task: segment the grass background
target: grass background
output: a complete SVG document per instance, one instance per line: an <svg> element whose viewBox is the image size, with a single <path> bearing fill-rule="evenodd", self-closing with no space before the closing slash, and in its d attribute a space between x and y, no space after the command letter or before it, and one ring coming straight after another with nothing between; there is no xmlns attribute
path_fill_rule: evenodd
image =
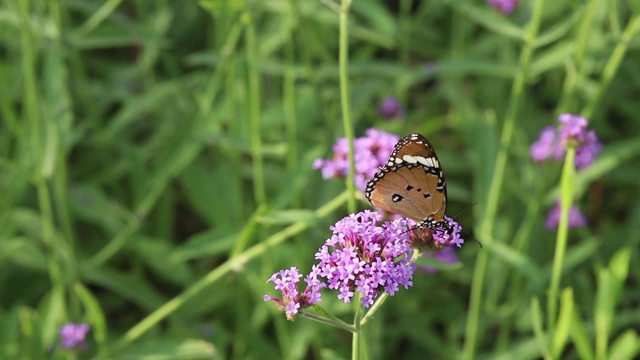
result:
<svg viewBox="0 0 640 360"><path fill-rule="evenodd" d="M344 180L325 180L310 166L316 157L330 158L333 141L345 135L339 86L339 15L322 1L267 0L263 1L7 0L0 5L0 357L9 359L92 358L126 358L337 359L350 357L351 335L302 319L291 323L261 296L275 293L266 279L277 270L294 266L307 273L313 262L313 254L330 234L328 227L348 213ZM354 134L360 137L371 126L401 135L420 131L435 145L446 173L449 190L449 211L484 247L469 242L459 253L462 266L432 275L416 274L413 287L392 297L366 330L366 353L370 358L493 359L579 358L594 359L631 359L638 355L640 203L638 187L640 56L640 5L630 0L522 1L515 13L507 17L479 0L398 1L354 0L349 12L349 95ZM565 112L585 115L605 146L596 164L576 176L574 201L589 218L589 227L571 230L564 264L559 329L551 333L543 320L557 234L544 228L545 214L559 195L560 163L533 164L527 152L539 131ZM92 325L86 352L59 350L57 329L68 320ZM380 100L393 95L405 105L406 119L385 122L376 111ZM325 291L323 306L348 322L353 309ZM539 21L539 31L532 33L532 21Z"/></svg>

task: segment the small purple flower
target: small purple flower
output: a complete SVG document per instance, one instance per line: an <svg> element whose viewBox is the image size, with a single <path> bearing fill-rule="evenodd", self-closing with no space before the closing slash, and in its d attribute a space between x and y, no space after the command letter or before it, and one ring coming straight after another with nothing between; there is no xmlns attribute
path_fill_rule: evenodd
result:
<svg viewBox="0 0 640 360"><path fill-rule="evenodd" d="M389 97L384 98L380 104L378 109L380 116L386 119L403 118L404 116L404 111L402 106L396 98L392 96L387 96Z"/></svg>
<svg viewBox="0 0 640 360"><path fill-rule="evenodd" d="M459 261L457 254L453 247L446 247L441 251L433 253L424 253L423 256L432 258L440 262L447 264L457 264ZM425 266L421 269L430 274L437 272L437 268L429 266Z"/></svg>
<svg viewBox="0 0 640 360"><path fill-rule="evenodd" d="M555 127L551 126L546 126L541 132L537 141L532 144L530 148L530 155L535 162L542 162L551 157L553 155L555 159L555 151L562 148L556 145L558 142L556 136L557 131Z"/></svg>
<svg viewBox="0 0 640 360"><path fill-rule="evenodd" d="M412 278L415 266L411 261L413 250L408 242L407 223L405 219L387 222L380 226L381 216L374 212L367 210L344 218L331 227L333 234L314 256L320 262L313 266L309 278L325 281L329 289L337 289L339 293L338 298L348 304L357 291L362 295L361 300L365 308L371 306L380 292L384 291L393 296L402 286L406 289L412 285Z"/></svg>
<svg viewBox="0 0 640 360"><path fill-rule="evenodd" d="M373 177L380 167L384 165L399 139L398 136L372 128L367 130L365 136L354 139L355 161L355 184L360 190L364 191L367 181ZM348 142L346 138L339 138L333 146L334 155L332 160L318 159L315 160L312 167L321 170L324 178L346 177L349 171L348 152Z"/></svg>
<svg viewBox="0 0 640 360"><path fill-rule="evenodd" d="M59 330L59 334L61 337L61 347L67 349L82 349L86 348L85 338L87 334L90 330L90 325L83 323L65 323Z"/></svg>
<svg viewBox="0 0 640 360"><path fill-rule="evenodd" d="M298 284L303 275L300 274L295 266L287 270L281 270L270 277L266 282L274 282L276 290L280 291L282 295L282 299L272 297L268 295L264 295L263 300L266 301L272 300L276 302L276 306L281 310L285 310L287 319L294 320L300 308L305 308L317 303L321 302L321 298L320 289L325 286L320 282L307 276L305 279L307 286L303 293L299 293L298 288Z"/></svg>
<svg viewBox="0 0 640 360"><path fill-rule="evenodd" d="M487 0L487 3L498 10L507 15L511 14L514 11L518 4L518 0Z"/></svg>
<svg viewBox="0 0 640 360"><path fill-rule="evenodd" d="M572 206L569 210L569 227L572 228L578 227L582 227L587 225L587 219L580 211L576 206ZM561 209L560 208L560 201L556 201L554 205L549 212L547 219L545 223L545 227L550 230L557 228L559 222Z"/></svg>
<svg viewBox="0 0 640 360"><path fill-rule="evenodd" d="M580 169L584 169L590 165L594 162L596 157L602 149L602 145L599 141L593 129L585 134L584 141L582 145L576 148L575 160L575 164L576 168Z"/></svg>
<svg viewBox="0 0 640 360"><path fill-rule="evenodd" d="M586 119L577 115L567 114L561 114L558 119L560 126L559 128L548 126L542 130L537 141L532 144L530 148L530 155L535 162L542 162L549 158L552 158L559 161L565 156L565 147L570 146L576 147L576 154L574 163L577 169L583 169L591 164L602 149L602 145L599 141L594 131L588 131L587 128L588 123Z"/></svg>

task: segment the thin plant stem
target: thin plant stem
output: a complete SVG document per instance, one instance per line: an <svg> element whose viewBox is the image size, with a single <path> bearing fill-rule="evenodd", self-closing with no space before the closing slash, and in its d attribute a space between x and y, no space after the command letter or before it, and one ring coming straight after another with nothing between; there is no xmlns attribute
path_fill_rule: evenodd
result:
<svg viewBox="0 0 640 360"><path fill-rule="evenodd" d="M567 76L565 78L562 93L562 100L559 106L560 112L573 112L576 90L579 79L583 78L585 69L585 59L588 42L589 42L594 20L601 0L591 0L586 6L586 9L583 14L576 40L574 41L573 63L568 64Z"/></svg>
<svg viewBox="0 0 640 360"><path fill-rule="evenodd" d="M600 103L603 95L608 88L613 78L617 72L628 48L629 43L637 36L640 31L640 15L639 15L629 21L627 26L619 40L606 65L602 73L602 77L594 97L589 103L586 108L582 113L583 116L588 119L592 116L595 110Z"/></svg>
<svg viewBox="0 0 640 360"><path fill-rule="evenodd" d="M510 102L503 126L499 149L489 190L487 200L486 214L480 226L479 234L484 242L488 243L492 241L493 228L495 221L505 173L509 149L517 117L523 97L526 80L544 8L544 0L535 1L531 20L527 29L524 34L524 43L519 62L518 70L515 76L511 92ZM484 278L488 261L488 252L480 251L476 260L471 291L469 309L465 333L465 340L462 357L464 359L473 359L478 335L478 328Z"/></svg>
<svg viewBox="0 0 640 360"><path fill-rule="evenodd" d="M563 262L566 250L568 234L569 210L572 204L575 181L575 167L574 163L575 155L575 148L569 146L566 152L561 179L561 188L560 217L558 227L555 250L552 269L550 286L549 288L547 308L547 320L549 339L553 339L553 334L555 330L555 326L557 313L558 299Z"/></svg>
<svg viewBox="0 0 640 360"><path fill-rule="evenodd" d="M352 333L356 333L356 329L354 325L347 324L340 321L336 321L304 311L305 310L300 310L298 314L299 316L307 318L311 320L319 322L330 326L348 331Z"/></svg>
<svg viewBox="0 0 640 360"><path fill-rule="evenodd" d="M40 102L37 77L37 48L34 43L36 39L33 33L29 31L22 31L21 40L22 58L23 94L24 114L30 138L25 138L31 147L35 165L32 176L36 191L42 229L42 241L48 249L48 255L46 259L51 286L49 297L49 304L65 303L61 264L58 259L58 248L62 246L58 242L60 238L56 236L54 213L49 188L49 180L52 176L54 169L50 164L45 153L47 148L41 115L38 111ZM20 19L23 23L23 29L29 29L28 23L31 19L29 1L23 0L18 3ZM66 307L62 305L61 312L55 315L58 319L65 317ZM46 324L47 328L41 330L45 333L52 330L51 325Z"/></svg>
<svg viewBox="0 0 640 360"><path fill-rule="evenodd" d="M362 344L364 340L363 326L361 321L363 314L363 306L361 300L362 294L358 292L357 300L353 302L355 307L354 322L355 330L352 336L352 360L360 360L362 355Z"/></svg>
<svg viewBox="0 0 640 360"><path fill-rule="evenodd" d="M243 17L245 24L245 36L247 55L248 89L249 119L250 128L253 172L254 197L257 204L266 204L266 198L263 159L262 156L262 146L260 126L260 86L258 69L257 64L257 46L254 21L250 13L246 12Z"/></svg>
<svg viewBox="0 0 640 360"><path fill-rule="evenodd" d="M348 19L351 0L343 0L341 4L339 15L339 71L340 85L341 105L344 129L345 135L348 141L349 153L349 171L347 177L346 184L347 190L350 196L348 202L348 212L353 213L356 211L355 184L354 141L354 133L350 110L349 82L348 59Z"/></svg>
<svg viewBox="0 0 640 360"><path fill-rule="evenodd" d="M293 32L288 33L289 40L285 50L289 65L285 71L283 83L283 104L284 116L286 121L287 137L287 170L291 173L296 173L298 164L298 152L296 143L297 133L296 100L296 73L293 65L295 60L295 47ZM289 0L289 5L291 11L290 16L296 16L295 11L296 5L293 0Z"/></svg>

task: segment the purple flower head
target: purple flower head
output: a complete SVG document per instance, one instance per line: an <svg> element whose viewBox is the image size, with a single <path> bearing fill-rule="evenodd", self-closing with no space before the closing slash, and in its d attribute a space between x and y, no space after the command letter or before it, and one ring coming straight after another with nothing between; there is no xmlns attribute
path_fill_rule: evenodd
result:
<svg viewBox="0 0 640 360"><path fill-rule="evenodd" d="M401 287L407 288L412 285L412 278L415 267L411 260L413 250L408 241L407 224L405 219L398 220L378 225L381 220L381 214L366 210L365 211L347 216L331 227L333 234L314 256L320 262L313 266L309 278L326 282L327 288L339 290L338 298L346 303L350 302L356 291L362 294L361 300L365 308L371 306L380 292L384 291L393 296Z"/></svg>
<svg viewBox="0 0 640 360"><path fill-rule="evenodd" d="M514 11L518 4L518 0L487 0L487 3L498 10L507 15L511 14Z"/></svg>
<svg viewBox="0 0 640 360"><path fill-rule="evenodd" d="M569 227L572 228L578 227L582 227L587 225L587 219L580 211L576 206L572 206L569 210ZM549 212L545 223L545 227L550 230L557 228L560 218L561 209L560 208L560 201L556 201L554 205Z"/></svg>
<svg viewBox="0 0 640 360"><path fill-rule="evenodd" d="M398 136L375 129L368 129L365 136L354 139L355 161L355 184L363 192L369 179L373 177L380 167L384 165L399 139ZM348 142L346 138L339 138L333 146L334 158L329 160L321 159L316 159L313 164L313 169L321 169L324 179L340 177L345 178L349 172L348 153Z"/></svg>
<svg viewBox="0 0 640 360"><path fill-rule="evenodd" d="M410 220L408 225L412 227L409 233L411 245L422 252L439 252L447 247L454 246L461 247L464 242L460 235L462 228L459 224L449 217L445 216L442 224L434 228L424 227Z"/></svg>
<svg viewBox="0 0 640 360"><path fill-rule="evenodd" d="M559 128L548 126L542 130L537 141L532 144L530 148L530 155L535 162L542 162L547 159L552 158L559 161L565 156L565 147L572 146L576 148L576 154L574 163L577 169L583 169L591 164L602 149L602 146L593 130L589 131L587 129L588 121L582 117L570 114L561 114L558 119L560 126Z"/></svg>
<svg viewBox="0 0 640 360"><path fill-rule="evenodd" d="M277 298L266 295L263 296L264 301L272 300L276 302L276 306L281 310L285 310L287 318L293 321L300 308L305 308L317 303L321 302L321 298L320 289L325 286L320 282L307 276L305 279L307 286L301 294L298 290L298 284L303 275L300 274L295 266L287 270L281 270L270 277L266 282L274 282L276 290L280 291L282 295L282 299Z"/></svg>
<svg viewBox="0 0 640 360"><path fill-rule="evenodd" d="M594 131L587 131L584 137L584 141L581 146L576 147L575 164L576 168L580 169L584 169L594 162L596 157L601 151L603 146L599 141Z"/></svg>
<svg viewBox="0 0 640 360"><path fill-rule="evenodd" d="M380 116L386 119L403 118L404 116L404 111L402 106L396 98L392 96L387 96L389 97L384 98L380 104L378 109Z"/></svg>
<svg viewBox="0 0 640 360"><path fill-rule="evenodd" d="M541 132L537 141L532 144L530 148L530 155L535 162L542 162L551 157L551 156L555 156L554 152L558 149L563 149L555 144L559 143L557 142L556 135L557 131L555 127L551 126L546 126Z"/></svg>
<svg viewBox="0 0 640 360"><path fill-rule="evenodd" d="M457 254L453 247L446 247L441 251L433 253L424 253L423 256L432 258L440 262L447 264L457 264L459 261ZM437 268L429 266L423 266L422 270L430 274L437 272Z"/></svg>
<svg viewBox="0 0 640 360"><path fill-rule="evenodd" d="M65 323L59 330L59 334L61 338L61 347L67 349L79 349L81 350L87 347L86 346L85 339L87 334L90 330L90 325L83 323Z"/></svg>

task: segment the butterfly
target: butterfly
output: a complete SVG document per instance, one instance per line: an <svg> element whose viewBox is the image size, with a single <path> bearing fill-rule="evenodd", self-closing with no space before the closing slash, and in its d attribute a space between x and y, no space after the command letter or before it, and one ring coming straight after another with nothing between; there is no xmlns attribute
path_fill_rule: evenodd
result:
<svg viewBox="0 0 640 360"><path fill-rule="evenodd" d="M415 221L421 226L433 229L449 227L447 221L443 220L447 205L447 192L445 178L437 156L429 141L422 135L414 133L400 139L386 163L367 184L365 191L365 196L373 206L389 212L397 214Z"/></svg>

